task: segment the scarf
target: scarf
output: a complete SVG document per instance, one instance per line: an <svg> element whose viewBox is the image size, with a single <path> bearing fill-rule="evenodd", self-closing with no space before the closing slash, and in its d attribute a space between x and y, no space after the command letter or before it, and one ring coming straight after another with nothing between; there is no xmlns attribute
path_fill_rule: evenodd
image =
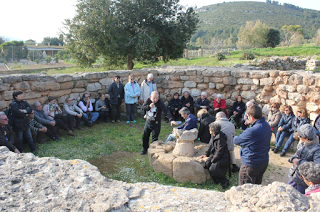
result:
<svg viewBox="0 0 320 212"><path fill-rule="evenodd" d="M310 185L305 191L305 193L308 193L309 192L317 189L320 188L320 184L316 184L314 185Z"/></svg>
<svg viewBox="0 0 320 212"><path fill-rule="evenodd" d="M54 112L55 115L60 114L58 113L62 113L61 112L58 106L56 106L58 105L54 103L54 104L49 103L48 106L48 110L49 114L50 112L53 108L57 108L56 109Z"/></svg>

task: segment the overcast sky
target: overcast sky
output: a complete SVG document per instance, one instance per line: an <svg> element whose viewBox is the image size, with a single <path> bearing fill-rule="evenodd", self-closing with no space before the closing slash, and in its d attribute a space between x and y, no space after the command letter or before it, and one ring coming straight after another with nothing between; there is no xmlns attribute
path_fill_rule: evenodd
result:
<svg viewBox="0 0 320 212"><path fill-rule="evenodd" d="M53 37L58 37L59 31L63 26L62 23L65 19L74 17L75 11L75 6L78 0L56 0L52 1L44 0L1 0L0 23L0 36L3 36L23 40L33 39L40 43L43 38L48 36ZM279 0L280 4L289 3L303 8L307 8L316 10L320 10L320 0ZM180 4L184 5L201 7L204 6L224 2L219 0L180 0ZM259 2L266 2L264 0ZM227 0L225 2L231 2Z"/></svg>

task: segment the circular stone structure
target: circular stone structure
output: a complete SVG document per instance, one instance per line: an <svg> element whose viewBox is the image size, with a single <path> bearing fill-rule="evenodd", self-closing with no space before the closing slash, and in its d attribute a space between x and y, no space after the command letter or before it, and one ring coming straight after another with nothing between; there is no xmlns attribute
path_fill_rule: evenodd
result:
<svg viewBox="0 0 320 212"><path fill-rule="evenodd" d="M212 180L210 174L208 170L203 168L204 163L206 159L204 158L200 158L201 155L205 154L209 146L208 144L193 140L188 142L184 142L180 139L183 138L183 133L186 133L185 137L191 138L191 134L199 133L195 128L196 132L185 131L184 130L182 134L177 131L174 131L181 136L177 139L177 143L173 142L164 143L163 141L156 141L150 144L148 151L149 162L151 167L153 167L155 172L161 172L174 179L179 182L183 182L202 183L208 180ZM183 155L190 154L190 152L194 153L189 157ZM191 148L191 143L192 145L192 151Z"/></svg>

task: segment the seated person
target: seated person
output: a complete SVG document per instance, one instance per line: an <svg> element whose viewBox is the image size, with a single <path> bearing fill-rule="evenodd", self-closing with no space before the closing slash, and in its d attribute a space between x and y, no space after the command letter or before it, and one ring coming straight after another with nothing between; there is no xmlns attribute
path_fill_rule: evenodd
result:
<svg viewBox="0 0 320 212"><path fill-rule="evenodd" d="M241 129L244 130L246 129L249 124L250 126L250 121L248 119L248 115L247 117L246 111L243 113L243 116ZM246 103L246 110L249 108L254 105L254 103L250 101Z"/></svg>
<svg viewBox="0 0 320 212"><path fill-rule="evenodd" d="M189 92L187 91L186 90L183 94L182 98L181 99L182 107L187 107L190 111L191 114L194 114L194 101L192 97L191 97Z"/></svg>
<svg viewBox="0 0 320 212"><path fill-rule="evenodd" d="M308 196L312 194L312 193L316 193L320 192L320 164L312 162L306 162L298 166L299 174L300 172L300 177L308 186L308 187L305 191L305 196Z"/></svg>
<svg viewBox="0 0 320 212"><path fill-rule="evenodd" d="M320 132L319 134L320 130L320 113L316 118L314 122L314 126L316 130L317 135L319 136Z"/></svg>
<svg viewBox="0 0 320 212"><path fill-rule="evenodd" d="M33 140L36 143L43 143L42 139L44 132L49 138L53 138L54 137L52 133L51 132L47 130L47 128L42 125L34 119L34 111L33 111L29 114L30 122L30 128Z"/></svg>
<svg viewBox="0 0 320 212"><path fill-rule="evenodd" d="M190 130L196 128L197 128L197 119L194 115L190 113L189 109L185 107L184 107L178 112L182 115L180 116L185 119L185 123L177 128L179 129L186 130ZM170 134L165 142L166 144L169 141L175 141L176 139L174 135L175 134ZM176 124L175 122L174 124Z"/></svg>
<svg viewBox="0 0 320 212"><path fill-rule="evenodd" d="M198 119L200 119L200 124L198 134L198 138L199 138L201 142L205 143L209 143L210 139L211 139L211 135L209 129L209 125L213 122L215 121L215 117L211 116L206 109L201 109L197 114Z"/></svg>
<svg viewBox="0 0 320 212"><path fill-rule="evenodd" d="M216 98L213 102L213 107L214 117L218 112L222 111L225 112L226 115L228 115L226 108L227 106L226 107L226 102L224 98L223 100L223 95L221 94L217 94Z"/></svg>
<svg viewBox="0 0 320 212"><path fill-rule="evenodd" d="M281 113L279 109L280 106L279 103L273 103L271 106L271 110L268 115L268 119L267 121L269 124L271 128L273 133L276 134L278 129L278 125L280 121L281 117Z"/></svg>
<svg viewBox="0 0 320 212"><path fill-rule="evenodd" d="M199 110L204 109L206 109L208 112L210 108L210 102L207 98L207 96L206 92L202 92L200 98L198 98L194 104L194 110L196 114L197 114Z"/></svg>
<svg viewBox="0 0 320 212"><path fill-rule="evenodd" d="M221 183L223 189L226 189L229 185L229 181L225 176L227 171L229 167L230 159L230 155L227 144L227 137L221 130L221 126L216 123L212 123L209 125L210 129L210 134L212 135L211 139L209 143L209 148L206 152L205 155L202 155L201 158L205 158L206 157L207 159L205 163L204 168L209 170L211 176L215 184Z"/></svg>
<svg viewBox="0 0 320 212"><path fill-rule="evenodd" d="M295 141L293 140L299 140L298 133L298 127L302 127L301 126L306 124L310 124L310 120L308 117L308 113L306 108L302 107L298 107L297 115L293 118L291 125L291 129L289 131L291 134L280 154L281 157L285 156L293 142Z"/></svg>
<svg viewBox="0 0 320 212"><path fill-rule="evenodd" d="M46 115L51 119L55 121L58 126L64 130L67 131L70 136L74 136L74 133L68 128L66 124L67 122L67 118L66 116L62 116L62 111L58 104L56 104L56 102L55 98L51 96L51 97L48 98L49 102L48 104L43 107L43 110Z"/></svg>
<svg viewBox="0 0 320 212"><path fill-rule="evenodd" d="M74 128L74 117L76 120L76 128L79 130L81 130L81 126L80 128L81 123L80 121L82 116L86 116L80 108L74 104L72 98L69 96L68 96L65 101L63 108L64 108L63 113L63 115L67 116L69 125L69 127L72 131L76 130Z"/></svg>
<svg viewBox="0 0 320 212"><path fill-rule="evenodd" d="M173 97L169 102L168 108L171 114L175 121L179 120L180 118L179 111L182 107L182 104L180 98L179 100L179 95L176 91L176 93L174 93Z"/></svg>
<svg viewBox="0 0 320 212"><path fill-rule="evenodd" d="M14 152L20 154L20 152L17 147L18 147L22 146L22 142L21 139L18 138L14 139L13 131L8 123L8 119L4 112L0 112L0 146L6 146L9 150Z"/></svg>
<svg viewBox="0 0 320 212"><path fill-rule="evenodd" d="M99 113L98 124L102 118L105 123L108 123L108 119L110 108L109 100L106 98L104 93L100 93L100 98L99 100L95 102L95 111Z"/></svg>
<svg viewBox="0 0 320 212"><path fill-rule="evenodd" d="M283 142L285 138L286 137L290 135L291 135L291 128L292 122L295 116L293 113L292 108L291 106L284 106L284 111L285 111L282 115L279 123L278 126L276 135L275 146L276 147L271 150L275 153L277 153L282 145Z"/></svg>
<svg viewBox="0 0 320 212"><path fill-rule="evenodd" d="M93 121L94 122L98 119L99 115L99 113L97 112L91 112L93 111L93 107L91 102L89 98L89 94L88 93L84 93L81 100L79 102L79 106L83 112L84 113L83 117L86 122L86 125L90 127L93 125Z"/></svg>
<svg viewBox="0 0 320 212"><path fill-rule="evenodd" d="M46 130L51 132L47 134L52 140L57 141L61 140L61 138L57 135L56 128L55 129L56 122L48 117L44 112L42 109L41 103L36 101L35 103L34 101L34 108L33 113L34 111L34 117L36 121L43 125L48 129Z"/></svg>
<svg viewBox="0 0 320 212"><path fill-rule="evenodd" d="M233 105L232 110L229 115L229 119L232 116L234 116L233 120L236 125L238 125L239 121L239 120L242 116L243 112L244 114L245 109L245 105L243 101L242 102L242 98L241 95L238 95L237 100Z"/></svg>

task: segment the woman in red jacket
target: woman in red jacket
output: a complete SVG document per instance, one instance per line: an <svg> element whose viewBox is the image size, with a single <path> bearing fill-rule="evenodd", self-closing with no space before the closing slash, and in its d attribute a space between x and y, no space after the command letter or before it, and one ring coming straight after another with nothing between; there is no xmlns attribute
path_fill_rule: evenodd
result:
<svg viewBox="0 0 320 212"><path fill-rule="evenodd" d="M225 112L226 116L228 115L226 108L226 102L223 98L223 95L221 94L217 94L217 95L216 99L213 102L213 106L214 118L216 114L217 113L221 111Z"/></svg>

